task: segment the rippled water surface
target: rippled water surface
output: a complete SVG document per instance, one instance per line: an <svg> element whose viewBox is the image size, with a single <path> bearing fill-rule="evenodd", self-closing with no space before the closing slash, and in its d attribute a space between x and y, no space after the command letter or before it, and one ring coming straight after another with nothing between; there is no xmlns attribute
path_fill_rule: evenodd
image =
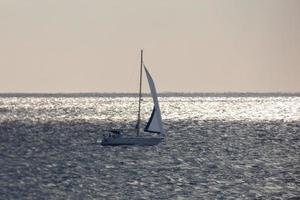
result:
<svg viewBox="0 0 300 200"><path fill-rule="evenodd" d="M160 97L162 114L167 135L166 141L154 147L102 147L99 143L103 132L112 128L131 128L135 124L137 108L136 97L83 97L79 98L53 97L0 97L0 199L273 199L300 199L300 97L281 97ZM143 121L146 122L152 106L149 97L143 100Z"/></svg>

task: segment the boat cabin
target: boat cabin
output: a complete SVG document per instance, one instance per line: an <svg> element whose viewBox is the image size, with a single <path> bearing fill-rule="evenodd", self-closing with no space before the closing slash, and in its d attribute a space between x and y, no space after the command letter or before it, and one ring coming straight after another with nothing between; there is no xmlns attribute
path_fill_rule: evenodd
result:
<svg viewBox="0 0 300 200"><path fill-rule="evenodd" d="M121 130L110 130L108 135L104 135L104 138L119 138L123 136L123 131Z"/></svg>

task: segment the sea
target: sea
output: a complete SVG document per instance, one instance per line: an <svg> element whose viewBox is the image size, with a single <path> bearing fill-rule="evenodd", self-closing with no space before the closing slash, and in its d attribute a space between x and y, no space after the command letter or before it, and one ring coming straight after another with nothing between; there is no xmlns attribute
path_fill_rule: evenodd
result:
<svg viewBox="0 0 300 200"><path fill-rule="evenodd" d="M155 146L146 147L138 146L127 146L105 147L100 144L103 135L112 129L122 129L129 130L136 126L138 103L136 94L0 94L0 199L6 200L13 199L114 199L126 200L141 199L264 199L284 199L293 200L300 199L300 94L279 94L232 93L214 94L210 93L190 94L162 94L159 98L166 137L163 142ZM142 103L142 120L144 125L150 116L152 108L152 99L145 94Z"/></svg>

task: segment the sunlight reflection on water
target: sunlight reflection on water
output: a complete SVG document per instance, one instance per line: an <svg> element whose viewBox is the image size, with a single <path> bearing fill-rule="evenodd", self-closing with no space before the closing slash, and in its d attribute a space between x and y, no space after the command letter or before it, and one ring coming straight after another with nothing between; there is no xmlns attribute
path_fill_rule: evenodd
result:
<svg viewBox="0 0 300 200"><path fill-rule="evenodd" d="M137 116L137 100L132 97L84 97L76 98L54 97L12 97L10 98L0 98L0 140L1 164L0 179L0 198L6 199L75 198L88 199L92 198L103 199L198 199L235 198L233 199L258 198L264 199L275 197L286 198L299 197L300 184L300 97L160 97L160 103L167 136L165 143L152 147L103 147L97 143L106 129L134 127ZM143 99L142 118L145 123L150 115L152 104L149 97Z"/></svg>

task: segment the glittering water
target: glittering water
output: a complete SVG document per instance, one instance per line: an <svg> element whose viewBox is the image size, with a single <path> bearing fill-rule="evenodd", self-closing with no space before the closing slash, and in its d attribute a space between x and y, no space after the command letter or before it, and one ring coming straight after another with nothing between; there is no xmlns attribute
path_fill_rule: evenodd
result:
<svg viewBox="0 0 300 200"><path fill-rule="evenodd" d="M165 142L153 147L102 147L99 143L102 133L111 128L131 128L135 125L137 106L136 98L128 97L84 97L78 98L52 97L16 97L0 98L0 199L197 199L270 199L275 197L281 199L300 199L300 97L280 97L164 97L160 99L167 137ZM147 120L152 106L149 97L143 100L143 121Z"/></svg>

